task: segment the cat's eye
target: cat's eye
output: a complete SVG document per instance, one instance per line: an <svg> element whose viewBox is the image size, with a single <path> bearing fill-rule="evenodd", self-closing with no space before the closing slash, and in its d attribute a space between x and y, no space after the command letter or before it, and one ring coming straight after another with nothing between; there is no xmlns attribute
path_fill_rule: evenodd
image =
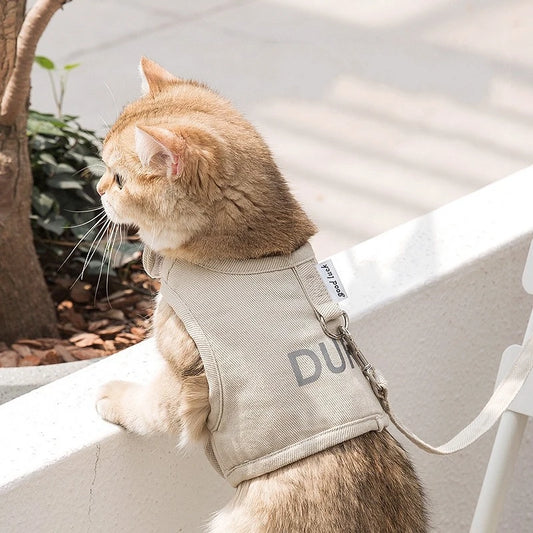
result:
<svg viewBox="0 0 533 533"><path fill-rule="evenodd" d="M117 173L115 173L114 176L114 180L120 190L123 186L123 179L121 175Z"/></svg>

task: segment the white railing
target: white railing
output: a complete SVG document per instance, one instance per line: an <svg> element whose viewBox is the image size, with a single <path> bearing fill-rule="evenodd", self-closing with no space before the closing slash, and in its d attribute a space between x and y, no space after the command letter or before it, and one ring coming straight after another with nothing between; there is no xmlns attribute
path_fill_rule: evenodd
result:
<svg viewBox="0 0 533 533"><path fill-rule="evenodd" d="M503 348L521 341L532 303L522 289L520 279L533 229L533 169L526 169L493 185L332 257L350 296L344 305L350 316L354 334L368 359L383 371L389 381L394 409L424 438L439 445L474 417L490 395ZM158 370L153 341L146 341L105 360L0 406L0 533L53 532L197 532L212 513L226 501L233 490L213 472L200 450L184 455L176 450L173 440L165 437L138 438L100 420L93 407L96 388L110 379L121 378L145 381ZM428 492L434 531L445 533L467 532L494 436L494 432L460 454L449 457L429 456L407 444ZM533 489L529 479L533 466L533 452L524 446L502 523L502 531L533 531L532 513Z"/></svg>

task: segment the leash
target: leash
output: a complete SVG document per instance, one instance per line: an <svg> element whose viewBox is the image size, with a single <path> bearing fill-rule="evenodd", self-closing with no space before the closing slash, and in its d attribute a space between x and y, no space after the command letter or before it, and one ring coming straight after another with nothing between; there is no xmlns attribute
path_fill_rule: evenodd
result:
<svg viewBox="0 0 533 533"><path fill-rule="evenodd" d="M389 402L389 395L387 383L382 374L369 363L358 347L348 329L349 321L347 314L343 312L342 317L344 323L337 328L337 332L328 331L326 321L319 315L319 320L324 331L331 339L341 340L348 354L354 358L388 416L399 431L413 443L427 452L442 455L452 454L465 448L477 440L495 424L514 399L526 380L533 367L533 336L528 339L505 378L501 381L484 407L475 419L454 437L446 443L439 446L432 446L417 436L405 426L393 412Z"/></svg>

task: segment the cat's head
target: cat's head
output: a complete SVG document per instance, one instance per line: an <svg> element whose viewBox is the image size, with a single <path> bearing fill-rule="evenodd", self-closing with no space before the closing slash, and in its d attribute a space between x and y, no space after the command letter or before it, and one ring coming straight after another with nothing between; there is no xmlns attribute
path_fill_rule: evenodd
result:
<svg viewBox="0 0 533 533"><path fill-rule="evenodd" d="M126 107L110 130L104 142L102 157L107 169L97 185L106 213L113 222L137 226L143 241L159 253L196 258L242 258L289 253L306 242L316 230L292 196L264 141L252 126L227 101L201 83L178 79L153 62L143 58L140 67L143 83L143 96Z"/></svg>

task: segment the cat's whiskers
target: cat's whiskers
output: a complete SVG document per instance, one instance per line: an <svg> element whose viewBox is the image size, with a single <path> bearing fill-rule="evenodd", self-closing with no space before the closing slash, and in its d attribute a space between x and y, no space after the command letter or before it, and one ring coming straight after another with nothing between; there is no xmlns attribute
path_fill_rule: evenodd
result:
<svg viewBox="0 0 533 533"><path fill-rule="evenodd" d="M100 119L107 131L106 130L106 134L110 129L110 126L108 122L105 120L101 114L98 114L98 118Z"/></svg>
<svg viewBox="0 0 533 533"><path fill-rule="evenodd" d="M99 214L92 218L86 222L79 224L71 226L65 226L65 228L70 228L68 229L80 227L90 223L91 222L97 219L102 219L107 215L104 213L99 213Z"/></svg>
<svg viewBox="0 0 533 533"><path fill-rule="evenodd" d="M111 240L116 227L117 227L114 222L108 221L112 224L111 235L107 240L104 249L98 277L94 295L94 300L96 304L97 295L103 271L103 269L107 252L111 249L112 245Z"/></svg>
<svg viewBox="0 0 533 533"><path fill-rule="evenodd" d="M111 239L111 244L109 248L108 261L106 277L106 295L108 303L111 307L111 305L109 298L109 278L111 263L112 262L113 248L114 247L118 231L120 227L118 224L114 223L112 230ZM116 254L116 248L115 251Z"/></svg>
<svg viewBox="0 0 533 533"><path fill-rule="evenodd" d="M86 269L90 263L100 244L105 234L112 222L109 220L107 220L103 227L100 230L93 240L85 259L83 267L78 279L82 279Z"/></svg>
<svg viewBox="0 0 533 533"><path fill-rule="evenodd" d="M119 230L118 232L120 237L119 246L115 248L113 257L112 262L113 260L113 267L115 267L115 264L118 252L122 246L124 234L123 233L124 226L120 224L121 225L118 225Z"/></svg>
<svg viewBox="0 0 533 533"><path fill-rule="evenodd" d="M70 288L71 288L75 285L77 281L82 280L86 269L90 262L100 243L102 239L105 234L106 229L109 227L110 223L108 220L105 225L101 228L91 244L91 246L87 254L85 259L84 264L80 273L74 281ZM97 239L98 241L95 248L94 246Z"/></svg>
<svg viewBox="0 0 533 533"><path fill-rule="evenodd" d="M92 170L90 169L94 168L103 169L101 170L105 171L105 166L104 164L99 162L100 163L94 163L90 165L88 165L80 169L73 174L75 176L79 175L80 174L85 170Z"/></svg>
<svg viewBox="0 0 533 533"><path fill-rule="evenodd" d="M95 223L79 240L78 242L64 260L59 267L58 272L65 264L76 250L85 239L87 235L91 232L97 227L105 221L105 217L100 217Z"/></svg>
<svg viewBox="0 0 533 533"><path fill-rule="evenodd" d="M117 103L117 101L113 92L108 84L104 81L103 83L110 95L112 99L115 110L116 116L120 115L119 111L119 107ZM109 131L110 127L109 124L101 117L100 117Z"/></svg>
<svg viewBox="0 0 533 533"><path fill-rule="evenodd" d="M104 208L103 206L100 206L98 207L85 210L71 210L65 209L65 211L72 213L84 213L97 211L102 210L103 212Z"/></svg>

